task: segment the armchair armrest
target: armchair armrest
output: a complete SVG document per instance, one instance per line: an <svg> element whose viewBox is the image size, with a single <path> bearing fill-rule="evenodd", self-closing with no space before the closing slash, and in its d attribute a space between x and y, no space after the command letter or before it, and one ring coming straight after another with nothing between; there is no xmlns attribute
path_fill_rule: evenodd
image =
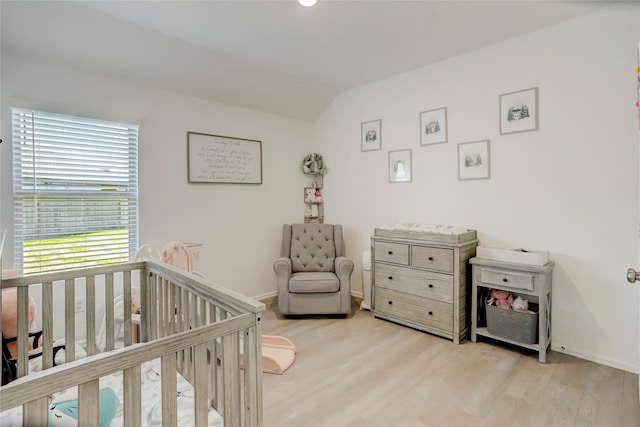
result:
<svg viewBox="0 0 640 427"><path fill-rule="evenodd" d="M290 259L285 257L279 257L274 263L274 270L279 280L281 277L287 279L291 276L292 272L292 264Z"/></svg>
<svg viewBox="0 0 640 427"><path fill-rule="evenodd" d="M338 277L341 282L345 280L349 281L351 275L354 269L354 264L352 260L348 258L344 257L336 257L335 262L335 273Z"/></svg>

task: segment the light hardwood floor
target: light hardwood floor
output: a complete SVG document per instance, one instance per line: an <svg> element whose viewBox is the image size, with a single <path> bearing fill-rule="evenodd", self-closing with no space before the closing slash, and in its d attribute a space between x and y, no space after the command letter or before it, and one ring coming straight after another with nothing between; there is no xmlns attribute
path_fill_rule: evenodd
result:
<svg viewBox="0 0 640 427"><path fill-rule="evenodd" d="M640 410L637 375L552 351L548 352L546 364L538 363L537 354L483 340L472 344L467 338L459 346L445 339L372 317L368 311L362 311L355 305L350 317L284 318L277 316L274 301L268 301L263 326L263 334L285 336L294 342L298 351L294 364L283 375L263 374L265 427L378 426L386 427L429 426L640 426Z"/></svg>

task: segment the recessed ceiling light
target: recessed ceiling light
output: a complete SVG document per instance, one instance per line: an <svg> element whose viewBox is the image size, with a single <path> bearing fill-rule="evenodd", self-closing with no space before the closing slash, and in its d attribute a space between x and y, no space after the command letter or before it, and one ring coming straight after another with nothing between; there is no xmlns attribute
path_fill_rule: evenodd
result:
<svg viewBox="0 0 640 427"><path fill-rule="evenodd" d="M298 0L299 4L303 6L309 7L314 5L316 4L316 0Z"/></svg>

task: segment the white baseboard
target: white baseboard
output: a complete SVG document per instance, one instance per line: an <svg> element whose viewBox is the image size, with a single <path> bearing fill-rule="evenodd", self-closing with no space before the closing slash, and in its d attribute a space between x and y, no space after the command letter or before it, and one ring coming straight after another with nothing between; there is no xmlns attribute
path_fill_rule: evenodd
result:
<svg viewBox="0 0 640 427"><path fill-rule="evenodd" d="M583 352L572 348L568 348L564 346L558 346L551 344L551 350L566 354L596 363L607 366L633 373L640 374L640 365L636 365L636 366L624 364L619 361L606 358L599 357L589 354Z"/></svg>
<svg viewBox="0 0 640 427"><path fill-rule="evenodd" d="M267 293L251 297L252 298L261 301L277 297L278 292L277 291L273 291ZM352 296L358 298L363 299L363 294L364 293L355 291L351 293Z"/></svg>
<svg viewBox="0 0 640 427"><path fill-rule="evenodd" d="M256 296L250 297L256 300L261 301L277 297L278 293L277 291L274 291Z"/></svg>

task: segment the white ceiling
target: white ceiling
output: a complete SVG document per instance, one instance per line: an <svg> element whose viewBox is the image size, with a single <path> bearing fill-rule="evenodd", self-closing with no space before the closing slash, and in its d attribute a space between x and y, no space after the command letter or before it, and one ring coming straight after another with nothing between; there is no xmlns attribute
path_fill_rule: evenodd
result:
<svg viewBox="0 0 640 427"><path fill-rule="evenodd" d="M582 1L320 1L312 8L301 7L294 1L11 1L0 2L2 54L42 58L123 79L130 80L220 102L305 120L314 120L340 92L527 33L600 8L608 2Z"/></svg>

